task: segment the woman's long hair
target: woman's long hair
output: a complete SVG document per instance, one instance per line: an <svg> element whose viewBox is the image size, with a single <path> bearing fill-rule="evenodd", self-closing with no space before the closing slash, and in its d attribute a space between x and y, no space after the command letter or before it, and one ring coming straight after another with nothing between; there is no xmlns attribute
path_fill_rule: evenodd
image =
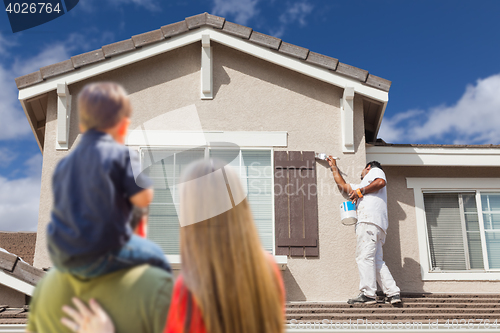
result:
<svg viewBox="0 0 500 333"><path fill-rule="evenodd" d="M283 295L274 269L260 242L249 205L238 176L229 167L224 168L222 163L211 160L196 162L186 169L181 180L180 215L181 228L180 233L180 244L182 264L182 273L186 286L192 294L201 312L208 333L280 333L284 331ZM224 210L230 201L228 210Z"/></svg>

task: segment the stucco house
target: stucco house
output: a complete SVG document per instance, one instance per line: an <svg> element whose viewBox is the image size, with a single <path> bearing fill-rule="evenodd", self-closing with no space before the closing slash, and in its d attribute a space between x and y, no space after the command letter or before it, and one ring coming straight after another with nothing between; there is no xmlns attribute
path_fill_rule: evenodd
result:
<svg viewBox="0 0 500 333"><path fill-rule="evenodd" d="M79 137L76 97L85 84L95 81L116 81L123 85L130 95L134 110L127 146L140 152L143 169L153 178L157 188L149 219L150 237L161 246L175 268L179 266L178 229L176 184L183 167L193 160L213 156L224 159L239 172L248 189L248 196L264 247L274 255L282 270L289 302L344 302L358 292L354 226L341 225L339 207L346 197L338 191L327 163L316 159L314 153L326 153L340 157L338 164L348 182L356 183L367 161L377 160L383 165L387 178L389 225L384 257L400 288L406 295L429 294L441 295L472 294L500 307L500 146L401 145L387 144L377 136L388 100L391 82L335 59L257 32L219 17L204 13L69 59L16 79L21 103L43 155L42 185L34 265L38 268L50 267L45 234L52 204L51 177L57 162L78 144Z"/></svg>

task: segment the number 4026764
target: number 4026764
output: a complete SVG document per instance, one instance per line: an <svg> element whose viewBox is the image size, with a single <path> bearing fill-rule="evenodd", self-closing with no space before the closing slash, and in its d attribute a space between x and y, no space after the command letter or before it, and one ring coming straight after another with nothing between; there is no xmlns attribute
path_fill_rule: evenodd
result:
<svg viewBox="0 0 500 333"><path fill-rule="evenodd" d="M60 13L61 11L60 7L58 2L55 7L50 3L13 3L15 4L9 3L7 7L6 6L6 11L10 13L21 14L31 14L40 13L38 14L45 13L50 14L53 12Z"/></svg>

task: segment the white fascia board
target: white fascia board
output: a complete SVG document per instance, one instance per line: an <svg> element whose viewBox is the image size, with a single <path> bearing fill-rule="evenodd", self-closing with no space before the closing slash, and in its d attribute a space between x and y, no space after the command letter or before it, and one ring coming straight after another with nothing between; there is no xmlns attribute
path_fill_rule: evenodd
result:
<svg viewBox="0 0 500 333"><path fill-rule="evenodd" d="M181 256L179 255L166 255L165 257L169 262L172 268L172 269L177 270L181 269ZM275 255L273 257L280 270L286 270L287 264L287 256Z"/></svg>
<svg viewBox="0 0 500 333"><path fill-rule="evenodd" d="M366 157L367 161L378 160L382 165L399 166L487 166L496 166L500 165L500 149L480 148L428 148L406 147L387 147L374 146L366 148Z"/></svg>
<svg viewBox="0 0 500 333"><path fill-rule="evenodd" d="M425 190L486 190L500 189L500 178L434 178L406 177L407 188L413 189L414 193L416 219L417 227L417 236L419 247L419 251L422 281L500 281L500 271L479 272L475 271L459 272L450 272L448 271L434 272L430 270L430 264L428 239L423 194Z"/></svg>
<svg viewBox="0 0 500 333"><path fill-rule="evenodd" d="M267 61L342 88L353 87L355 92L383 103L388 102L388 92L383 91L363 84L357 80L344 77L329 70L308 64L298 59L293 58L264 47L252 43L237 37L231 36L208 27L190 31L178 36L167 39L159 43L137 49L129 53L117 56L96 64L82 67L76 71L61 75L30 87L19 90L19 100L25 100L56 89L58 83L65 82L69 85L89 78L160 54L201 40L203 34L210 34L210 39L227 46Z"/></svg>
<svg viewBox="0 0 500 333"><path fill-rule="evenodd" d="M138 130L134 130L129 132L126 142L128 146L197 146L209 146L211 142L228 142L243 147L287 147L287 131L212 131L202 132L184 131Z"/></svg>
<svg viewBox="0 0 500 333"><path fill-rule="evenodd" d="M85 80L103 73L111 71L122 67L175 49L200 41L203 33L206 29L197 29L181 35L167 39L162 42L148 46L143 47L122 55L115 56L110 59L91 65L84 66L75 71L49 79L43 82L30 87L19 90L19 99L23 100L37 96L57 89L57 83L65 83L68 85Z"/></svg>
<svg viewBox="0 0 500 333"><path fill-rule="evenodd" d="M32 296L34 291L35 287L13 276L6 273L2 270L0 270L0 284L4 285L12 289L16 290L29 296Z"/></svg>

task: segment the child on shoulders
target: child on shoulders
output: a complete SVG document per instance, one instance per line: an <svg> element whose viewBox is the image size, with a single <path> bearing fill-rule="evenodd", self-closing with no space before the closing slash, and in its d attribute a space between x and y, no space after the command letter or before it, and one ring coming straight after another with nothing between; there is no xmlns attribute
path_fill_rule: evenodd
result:
<svg viewBox="0 0 500 333"><path fill-rule="evenodd" d="M133 170L140 170L138 155L132 153L124 144L130 122L131 110L130 101L124 89L118 83L102 82L86 85L78 96L78 105L80 129L83 134L77 147L57 165L53 178L54 204L48 229L48 247L52 262L58 269L83 278L91 278L126 268L146 263L162 268L170 272L171 268L162 251L155 243L132 234L130 223L133 205L140 207L147 207L153 199L152 182L143 173L134 178Z"/></svg>

